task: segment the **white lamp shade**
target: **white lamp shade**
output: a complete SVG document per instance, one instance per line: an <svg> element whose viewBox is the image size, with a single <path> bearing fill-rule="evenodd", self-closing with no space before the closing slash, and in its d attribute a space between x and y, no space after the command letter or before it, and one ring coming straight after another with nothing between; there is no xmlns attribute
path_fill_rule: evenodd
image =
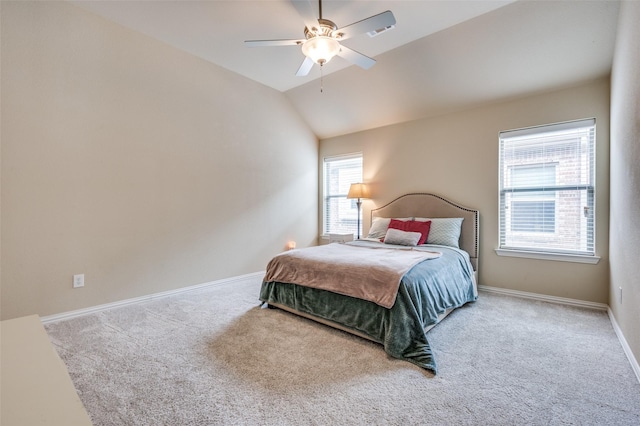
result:
<svg viewBox="0 0 640 426"><path fill-rule="evenodd" d="M359 198L360 199L366 199L370 198L370 194L369 189L367 185L363 183L353 183L350 187L347 197L349 199Z"/></svg>

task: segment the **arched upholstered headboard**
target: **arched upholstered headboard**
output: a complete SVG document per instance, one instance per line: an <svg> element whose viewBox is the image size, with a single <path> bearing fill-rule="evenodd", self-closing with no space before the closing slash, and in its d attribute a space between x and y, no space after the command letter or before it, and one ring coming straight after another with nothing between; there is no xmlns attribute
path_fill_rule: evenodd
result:
<svg viewBox="0 0 640 426"><path fill-rule="evenodd" d="M469 253L474 270L477 271L478 267L479 222L479 211L474 209L461 206L438 195L426 193L410 193L399 197L385 205L371 211L371 222L376 217L395 218L415 217L434 218L463 218L460 240L460 248Z"/></svg>

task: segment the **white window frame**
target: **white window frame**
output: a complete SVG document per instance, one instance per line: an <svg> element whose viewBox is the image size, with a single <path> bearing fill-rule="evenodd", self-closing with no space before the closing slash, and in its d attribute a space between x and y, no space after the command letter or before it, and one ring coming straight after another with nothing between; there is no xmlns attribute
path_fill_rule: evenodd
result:
<svg viewBox="0 0 640 426"><path fill-rule="evenodd" d="M351 183L362 182L363 166L363 156L361 152L348 154L336 156L328 156L323 159L322 176L322 185L323 189L322 194L322 236L327 237L329 233L342 233L346 232L356 234L357 232L357 210L353 219L354 223L353 229L348 228L338 229L328 229L329 225L327 218L329 214L330 204L329 199L340 199L344 198L346 202L352 204L352 209L357 209L355 202L357 200L347 200L346 198ZM343 183L341 192L330 192L327 171L328 163L341 161L356 160L358 159L361 161L361 165L359 174L354 175L352 179L341 183ZM362 233L362 220L360 220L360 233ZM360 211L359 215L362 215L362 211Z"/></svg>
<svg viewBox="0 0 640 426"><path fill-rule="evenodd" d="M497 255L528 258L565 261L596 264L600 259L595 252L595 119L586 119L500 132L499 139L499 247L495 250ZM580 164L586 164L588 179L582 182L577 182L566 185L564 181L552 184L529 182L519 183L511 181L511 175L513 168L548 164L552 165L558 159L550 158L534 158L529 162L519 163L509 162L505 153L509 149L513 149L519 139L522 143L526 143L523 139L549 133L575 130L586 127L590 129L586 152L580 152L581 156L588 156L586 161L580 157ZM555 199L554 215L554 232L532 231L513 231L511 227L513 195L531 193L548 193L550 199ZM576 195L587 193L587 205L585 211L587 217L586 234L580 236L587 241L579 248L556 248L551 245L546 246L545 237L552 241L564 230L560 220L559 193L575 191ZM528 238L536 237L536 243L527 244Z"/></svg>

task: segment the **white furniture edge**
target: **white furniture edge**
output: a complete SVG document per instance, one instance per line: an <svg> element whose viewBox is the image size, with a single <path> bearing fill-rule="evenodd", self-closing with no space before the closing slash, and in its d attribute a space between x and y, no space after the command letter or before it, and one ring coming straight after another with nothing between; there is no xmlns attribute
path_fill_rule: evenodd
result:
<svg viewBox="0 0 640 426"><path fill-rule="evenodd" d="M207 287L227 284L235 282L239 282L251 279L262 278L266 272L262 271L204 283L163 292L155 293L148 295L95 306L87 308L41 317L40 319L43 324L74 318L110 309L153 300L186 292L193 291Z"/></svg>
<svg viewBox="0 0 640 426"><path fill-rule="evenodd" d="M37 315L26 316L2 321L0 327L2 338L1 350L2 378L1 384L2 406L0 414L0 423L5 426L20 425L61 426L59 425L91 426L92 422L74 386L66 366L58 354Z"/></svg>
<svg viewBox="0 0 640 426"><path fill-rule="evenodd" d="M558 297L501 288L482 285L479 285L479 290L488 292L516 297L566 305L606 311L618 339L634 373L640 384L640 366L626 340L614 317L613 313L608 305L601 303L591 302L574 299Z"/></svg>

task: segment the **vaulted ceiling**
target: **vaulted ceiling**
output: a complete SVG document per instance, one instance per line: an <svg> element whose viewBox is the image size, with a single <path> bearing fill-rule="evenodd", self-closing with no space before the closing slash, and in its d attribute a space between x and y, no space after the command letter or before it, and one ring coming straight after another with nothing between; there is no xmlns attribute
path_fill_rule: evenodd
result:
<svg viewBox="0 0 640 426"><path fill-rule="evenodd" d="M307 77L296 77L295 73L304 57L298 46L247 48L244 39L303 39L304 21L290 0L253 1L249 0L87 1L72 0L74 4L131 29L159 40L282 92L288 97L320 139L445 113L487 103L565 87L608 75L611 70L619 5L617 1L556 0L542 1L518 0L425 0L323 1L323 15L341 27L390 9L396 17L396 27L375 37L363 35L346 40L342 44L377 60L376 65L367 71L337 57L321 68L316 65ZM316 8L315 0L307 0Z"/></svg>

